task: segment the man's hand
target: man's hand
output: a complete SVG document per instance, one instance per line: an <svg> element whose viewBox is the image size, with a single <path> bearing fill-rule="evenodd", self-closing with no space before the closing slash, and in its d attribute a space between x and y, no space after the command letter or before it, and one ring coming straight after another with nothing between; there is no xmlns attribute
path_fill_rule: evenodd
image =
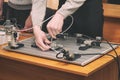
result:
<svg viewBox="0 0 120 80"><path fill-rule="evenodd" d="M62 30L63 23L64 19L63 15L62 15L58 13L56 13L52 19L51 19L47 25L47 29L49 34L52 38L56 38L56 35L60 33Z"/></svg>
<svg viewBox="0 0 120 80"><path fill-rule="evenodd" d="M34 26L33 28L35 37L35 42L38 47L43 51L49 50L50 49L50 45L49 47L50 43L50 42L47 38L46 34L41 30L40 29L38 26Z"/></svg>

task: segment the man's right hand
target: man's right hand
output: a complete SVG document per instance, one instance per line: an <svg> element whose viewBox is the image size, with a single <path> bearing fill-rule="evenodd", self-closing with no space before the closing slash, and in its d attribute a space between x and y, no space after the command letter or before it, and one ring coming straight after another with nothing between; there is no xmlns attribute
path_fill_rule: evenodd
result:
<svg viewBox="0 0 120 80"><path fill-rule="evenodd" d="M44 32L41 30L40 29L38 26L34 26L36 27L33 27L33 29L35 37L35 42L38 47L43 51L49 50L50 48L50 43L52 43L48 40L46 35L45 32Z"/></svg>

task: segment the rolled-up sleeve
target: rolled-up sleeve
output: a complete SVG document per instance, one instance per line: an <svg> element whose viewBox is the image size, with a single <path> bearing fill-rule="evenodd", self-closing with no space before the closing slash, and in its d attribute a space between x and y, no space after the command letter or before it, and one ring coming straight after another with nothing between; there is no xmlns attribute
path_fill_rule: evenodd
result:
<svg viewBox="0 0 120 80"><path fill-rule="evenodd" d="M76 11L79 7L83 5L86 0L66 0L65 4L62 5L62 6L57 12L63 15L65 18L69 15L70 15Z"/></svg>
<svg viewBox="0 0 120 80"><path fill-rule="evenodd" d="M46 5L47 1L45 0L32 0L32 9L31 14L33 26L40 26L41 27L42 26L42 22L44 18L46 9Z"/></svg>

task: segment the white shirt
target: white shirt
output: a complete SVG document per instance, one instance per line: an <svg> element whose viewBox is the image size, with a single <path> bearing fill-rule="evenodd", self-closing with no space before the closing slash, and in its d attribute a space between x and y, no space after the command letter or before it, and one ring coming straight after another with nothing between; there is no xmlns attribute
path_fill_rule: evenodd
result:
<svg viewBox="0 0 120 80"><path fill-rule="evenodd" d="M8 0L8 5L12 8L16 9L17 10L30 10L32 6L32 0Z"/></svg>
<svg viewBox="0 0 120 80"><path fill-rule="evenodd" d="M37 26L35 25L40 26L42 25L42 21L43 21L45 15L46 7L47 0L32 0L32 6L33 4L32 9L31 15L32 17L33 26ZM86 0L66 0L65 4L62 5L62 6L57 12L63 15L65 18L76 11L79 7L83 5Z"/></svg>
<svg viewBox="0 0 120 80"><path fill-rule="evenodd" d="M32 4L32 0L9 0L9 2L10 2L17 5L27 5Z"/></svg>

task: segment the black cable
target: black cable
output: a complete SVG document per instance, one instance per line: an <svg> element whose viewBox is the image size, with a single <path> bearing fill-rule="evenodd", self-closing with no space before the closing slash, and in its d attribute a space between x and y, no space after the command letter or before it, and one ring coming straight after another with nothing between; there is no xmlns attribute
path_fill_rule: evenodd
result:
<svg viewBox="0 0 120 80"><path fill-rule="evenodd" d="M115 49L114 48L111 44L111 42L110 44L108 40L107 42L107 40L103 38L103 40L105 40L110 47L111 47L114 52L116 56L116 58L114 57L115 62L116 61L118 68L118 80L120 80L120 67L119 56ZM86 35L83 36L87 36L85 37L92 39L95 39ZM115 45L114 43L113 45ZM119 43L119 45L120 45L120 44ZM109 56L110 56L110 55L109 54ZM113 56L112 55L112 57L113 57Z"/></svg>
<svg viewBox="0 0 120 80"><path fill-rule="evenodd" d="M61 59L65 58L63 57L65 56L60 57L59 54L60 56L61 52L60 52L56 54L56 58ZM63 54L64 53L62 53L62 54Z"/></svg>
<svg viewBox="0 0 120 80"><path fill-rule="evenodd" d="M118 80L120 80L120 67L118 58L110 54L106 54L94 53L81 54L77 53L82 56L89 55L103 55L104 56L105 55L110 56L117 62L118 72ZM60 50L60 52L56 54L56 58L61 59L63 59L64 58L64 52L63 54L62 52ZM62 57L59 57L60 53L61 55L62 53L63 55ZM74 58L73 60L75 60ZM115 52L116 52L116 51L115 50Z"/></svg>
<svg viewBox="0 0 120 80"><path fill-rule="evenodd" d="M112 49L114 52L116 56L117 57L114 57L112 56L116 62L118 67L118 80L120 80L120 67L119 56L116 51L113 47L110 42L103 38L101 38L107 42L108 45L109 43L109 45ZM91 36L83 35L86 37L91 39L95 39L91 37L89 37ZM114 43L113 45L115 45ZM120 45L120 44L119 43L119 45ZM97 54L96 53L96 55L97 55ZM109 56L110 56L110 55L109 54Z"/></svg>
<svg viewBox="0 0 120 80"><path fill-rule="evenodd" d="M113 57L114 60L116 60L116 57L112 56L114 55L107 54L95 53L91 53L81 54L77 53L82 56L89 55L107 55ZM63 57L64 56L61 57L57 56L64 53L59 52L59 53L56 54L56 58L62 59Z"/></svg>
<svg viewBox="0 0 120 80"><path fill-rule="evenodd" d="M113 50L116 56L110 55L111 54L89 53L89 54L80 54L78 53L80 55L82 56L82 55L107 55L113 57L113 59L116 61L117 64L117 67L118 67L118 80L120 80L120 62L119 62L119 56L115 49L112 45L111 43L109 43L107 40L101 37L101 39L105 40L109 46L112 48L113 51ZM57 56L62 53L60 52L56 55L56 58L62 59L64 56L61 57ZM90 39L94 39L94 38L89 37L90 36L84 35L86 37ZM102 42L102 41L101 41ZM113 44L114 45L114 44ZM63 53L62 54L63 54Z"/></svg>
<svg viewBox="0 0 120 80"><path fill-rule="evenodd" d="M116 56L116 60L118 68L118 80L120 80L120 67L119 56L115 49L114 48L111 44L110 42L109 44L109 41L103 38L103 40L105 40L107 42L114 52Z"/></svg>

